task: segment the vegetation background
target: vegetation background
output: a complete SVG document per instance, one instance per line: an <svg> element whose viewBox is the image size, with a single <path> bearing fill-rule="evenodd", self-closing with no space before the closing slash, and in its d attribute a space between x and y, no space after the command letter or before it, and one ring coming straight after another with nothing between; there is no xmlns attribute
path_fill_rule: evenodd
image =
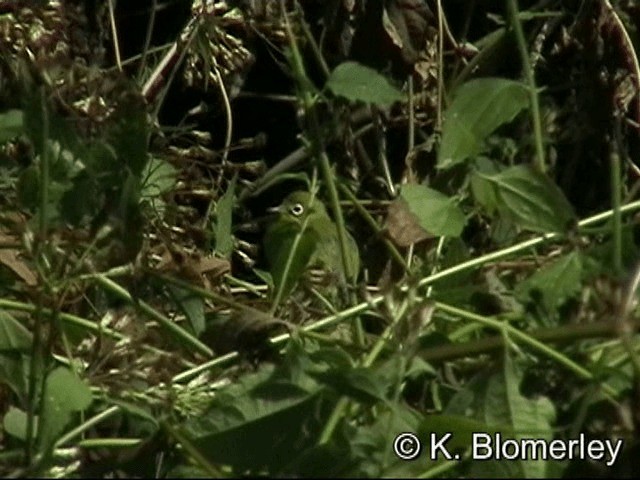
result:
<svg viewBox="0 0 640 480"><path fill-rule="evenodd" d="M640 118L639 3L633 0L321 0L189 1L42 0L0 2L0 476L277 476L562 477L635 476L639 466L640 388L637 289L640 278L637 241ZM261 242L273 208L293 190L308 190L325 205L340 235L338 255L345 258L347 232L357 240L361 261L357 280L319 283L307 266L315 242L302 241L304 233L281 239L289 252L283 265L268 265ZM471 461L471 432L501 433L504 438L624 440L623 451L613 466L590 459ZM447 447L461 459L430 461L428 442L415 461L403 461L394 454L393 440L401 432L454 434Z"/></svg>

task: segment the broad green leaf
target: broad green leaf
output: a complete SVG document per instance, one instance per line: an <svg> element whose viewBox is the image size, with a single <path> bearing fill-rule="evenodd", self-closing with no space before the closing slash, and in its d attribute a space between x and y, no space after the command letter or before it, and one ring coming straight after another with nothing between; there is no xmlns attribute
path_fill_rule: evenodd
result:
<svg viewBox="0 0 640 480"><path fill-rule="evenodd" d="M168 290L172 298L176 304L185 315L194 334L199 337L205 328L204 305L203 299L199 294L187 289L176 286L170 285Z"/></svg>
<svg viewBox="0 0 640 480"><path fill-rule="evenodd" d="M85 171L74 178L72 188L66 191L62 197L60 205L61 213L65 221L73 225L80 225L82 221L93 216L101 209L104 196L101 192L101 183L95 178L91 176ZM79 197L84 200L79 202Z"/></svg>
<svg viewBox="0 0 640 480"><path fill-rule="evenodd" d="M56 143L62 151L67 151L76 152L80 139L79 135L73 129L67 121L56 113L54 109L50 108L42 89L36 91L25 100L24 117L24 129L35 151L38 155L42 155L43 151L45 147L51 149L50 144Z"/></svg>
<svg viewBox="0 0 640 480"><path fill-rule="evenodd" d="M6 432L14 437L24 441L27 437L27 416L26 412L15 407L11 406L5 415L3 421L3 427ZM34 431L37 431L37 417L34 417Z"/></svg>
<svg viewBox="0 0 640 480"><path fill-rule="evenodd" d="M133 91L120 97L116 110L112 117L115 121L107 133L107 138L117 154L118 158L122 163L122 167L127 167L136 176L140 178L148 161L148 142L149 130L146 109L142 97L132 93Z"/></svg>
<svg viewBox="0 0 640 480"><path fill-rule="evenodd" d="M161 213L164 208L164 202L162 198L162 194L171 190L175 186L177 171L169 162L153 157L147 163L143 171L141 186L141 201L148 201L154 210Z"/></svg>
<svg viewBox="0 0 640 480"><path fill-rule="evenodd" d="M490 425L476 418L469 418L463 415L449 414L436 414L428 415L422 422L419 430L420 438L427 439L433 434L435 439L440 439L448 434L452 434L446 444L447 451L452 454L456 451L461 453L472 445L473 439L473 435L478 432L483 432L493 434L497 432L501 432L513 435L510 431L510 427L506 425Z"/></svg>
<svg viewBox="0 0 640 480"><path fill-rule="evenodd" d="M529 101L528 87L519 82L500 78L479 78L471 81L459 87L455 92L453 101L446 112L442 132L442 139L438 155L437 168L449 168L481 152L486 138L500 126L511 121L524 109L528 107Z"/></svg>
<svg viewBox="0 0 640 480"><path fill-rule="evenodd" d="M495 453L498 441L530 439L539 439L548 444L553 437L552 424L555 420L555 408L548 398L542 397L531 399L523 396L519 391L523 375L513 362L506 350L501 371L492 373L482 372L475 377L453 397L446 410L446 414L464 415L487 425L477 433L488 434L486 438L478 439L478 454L487 456L483 461L472 463L471 476L475 478L540 478L545 477L547 466L544 460L523 459L514 459L510 461L497 461Z"/></svg>
<svg viewBox="0 0 640 480"><path fill-rule="evenodd" d="M415 217L418 223L424 230L433 235L438 236L448 236L457 237L461 233L466 221L465 216L455 203L454 199L448 197L437 191L423 185L407 184L402 187L400 195L406 202L411 212Z"/></svg>
<svg viewBox="0 0 640 480"><path fill-rule="evenodd" d="M482 206L490 216L498 209L499 201L492 183L483 175L491 175L499 173L499 167L488 159L480 156L474 164L474 169L470 177L470 181L471 191L476 202Z"/></svg>
<svg viewBox="0 0 640 480"><path fill-rule="evenodd" d="M226 191L218 202L216 207L217 219L215 226L216 253L224 258L229 258L233 249L232 222L232 214L235 196L235 190L237 178L237 173L231 181Z"/></svg>
<svg viewBox="0 0 640 480"><path fill-rule="evenodd" d="M582 255L578 252L574 251L539 270L515 288L515 293L523 301L531 300L531 295L535 292L539 292L542 296L541 300L549 310L554 310L566 300L580 292L581 288L582 266Z"/></svg>
<svg viewBox="0 0 640 480"><path fill-rule="evenodd" d="M518 165L507 169L495 175L480 175L493 185L498 203L498 209L520 227L531 231L543 233L554 232L565 232L577 220L572 207L558 186L546 175L528 166Z"/></svg>
<svg viewBox="0 0 640 480"><path fill-rule="evenodd" d="M11 351L25 351L31 347L32 337L31 333L25 328L23 324L19 322L7 312L0 310L0 352Z"/></svg>
<svg viewBox="0 0 640 480"><path fill-rule="evenodd" d="M328 79L327 84L328 88L336 95L341 96L352 101L361 101L366 103L370 103L382 106L388 106L404 98L402 93L389 83L388 79L375 70L355 62L344 62L336 67Z"/></svg>
<svg viewBox="0 0 640 480"><path fill-rule="evenodd" d="M86 384L81 380L70 370L62 366L49 373L45 381L45 395L43 399L42 410L40 418L39 445L40 451L45 452L53 445L70 421L72 413L84 410L89 406L92 400L91 392Z"/></svg>
<svg viewBox="0 0 640 480"><path fill-rule="evenodd" d="M409 432L416 431L422 417L401 402L377 411L372 420L355 425L345 421L338 425L335 433L326 444L316 445L293 457L281 476L290 477L335 478L416 478L424 469L424 464L419 461L409 462L400 460L390 449L396 435L400 432Z"/></svg>
<svg viewBox="0 0 640 480"><path fill-rule="evenodd" d="M388 386L384 380L379 374L370 369L361 367L342 370L333 369L329 371L311 375L322 383L332 387L342 395L348 396L362 403L386 402L386 389Z"/></svg>
<svg viewBox="0 0 640 480"><path fill-rule="evenodd" d="M23 132L23 112L20 110L9 110L0 114L0 144L12 139L19 135Z"/></svg>
<svg viewBox="0 0 640 480"><path fill-rule="evenodd" d="M346 431L344 449L349 451L351 455L359 460L358 469L347 473L346 477L371 478L417 478L424 469L424 463L420 462L425 458L421 455L417 461L403 461L393 454L388 454L392 449L395 437L401 432L417 432L423 416L402 402L390 404L386 409L380 409L380 413L376 415L375 421L355 428L351 432Z"/></svg>
<svg viewBox="0 0 640 480"><path fill-rule="evenodd" d="M490 422L506 421L511 428L516 434L513 438L517 440L536 438L542 440L547 444L552 440L553 434L552 424L555 420L555 408L549 399L545 397L530 399L520 395L520 384L522 380L522 373L517 369L510 356L506 354L504 360L502 374L493 376L487 389L484 402L485 406L485 413ZM516 460L513 464L499 461L477 462L472 469L474 476L499 475L510 477L514 476L532 478L540 478L545 476L547 466L544 460Z"/></svg>
<svg viewBox="0 0 640 480"><path fill-rule="evenodd" d="M187 422L183 430L184 434L211 462L231 465L235 471L256 471L261 470L276 471L291 461L298 454L315 443L330 411L321 405L318 387L306 388L283 378L276 371L268 377L264 376L268 370L264 369L256 374L244 376L233 385L219 392L214 399L211 409L203 415Z"/></svg>
<svg viewBox="0 0 640 480"><path fill-rule="evenodd" d="M26 402L28 388L28 381L30 374L30 357L24 354L18 354L11 352L4 354L0 354L0 385L8 386L15 394L19 398ZM42 373L39 369L36 373L36 377L39 381Z"/></svg>

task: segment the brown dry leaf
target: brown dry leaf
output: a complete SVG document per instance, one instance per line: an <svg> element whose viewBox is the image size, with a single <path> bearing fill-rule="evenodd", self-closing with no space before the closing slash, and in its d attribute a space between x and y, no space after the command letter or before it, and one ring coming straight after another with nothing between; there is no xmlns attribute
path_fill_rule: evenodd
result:
<svg viewBox="0 0 640 480"><path fill-rule="evenodd" d="M20 251L12 248L0 248L0 264L5 266L12 271L23 281L29 286L33 287L37 285L37 276L33 271L20 257ZM14 237L0 232L0 245L9 245L17 243L19 241Z"/></svg>
<svg viewBox="0 0 640 480"><path fill-rule="evenodd" d="M385 2L382 21L384 29L393 43L400 49L402 60L408 65L413 65L417 60L420 51L424 48L427 34L427 29L430 21L433 20L433 15L424 1L420 0L389 0Z"/></svg>
<svg viewBox="0 0 640 480"><path fill-rule="evenodd" d="M385 223L385 228L391 240L399 247L407 247L412 244L434 237L420 226L416 217L410 210L406 202L403 198L397 197L389 206Z"/></svg>
<svg viewBox="0 0 640 480"><path fill-rule="evenodd" d="M228 260L211 256L206 257L198 257L198 269L201 275L207 275L211 277L218 277L230 272L230 263Z"/></svg>
<svg viewBox="0 0 640 480"><path fill-rule="evenodd" d="M175 275L198 284L207 286L210 280L221 276L230 271L230 263L228 260L215 257L203 257L199 252L189 253L181 250L173 249L169 249L165 244L160 247L162 253L162 257L157 267L159 271Z"/></svg>
<svg viewBox="0 0 640 480"><path fill-rule="evenodd" d="M35 274L20 257L20 251L13 249L0 249L0 263L11 270L22 280L29 286L33 286L37 285L37 277Z"/></svg>

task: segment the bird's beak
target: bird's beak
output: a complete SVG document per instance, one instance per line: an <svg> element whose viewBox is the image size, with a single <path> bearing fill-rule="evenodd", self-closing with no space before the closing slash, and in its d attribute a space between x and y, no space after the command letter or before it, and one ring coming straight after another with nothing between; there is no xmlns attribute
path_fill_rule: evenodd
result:
<svg viewBox="0 0 640 480"><path fill-rule="evenodd" d="M281 205L279 205L277 206L268 208L266 212L274 214L282 212L281 211Z"/></svg>

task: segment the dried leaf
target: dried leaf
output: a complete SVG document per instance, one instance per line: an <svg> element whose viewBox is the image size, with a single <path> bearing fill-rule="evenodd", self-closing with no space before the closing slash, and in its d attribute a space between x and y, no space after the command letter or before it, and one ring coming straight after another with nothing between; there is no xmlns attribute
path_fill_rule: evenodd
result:
<svg viewBox="0 0 640 480"><path fill-rule="evenodd" d="M434 237L419 225L418 218L411 212L407 203L402 197L398 197L389 206L385 223L386 231L393 242L400 247L407 247L412 244Z"/></svg>
<svg viewBox="0 0 640 480"><path fill-rule="evenodd" d="M0 264L5 266L12 271L29 286L33 286L37 285L37 276L29 266L21 259L19 250L11 248L0 248ZM18 241L13 237L0 233L0 244L11 244Z"/></svg>
<svg viewBox="0 0 640 480"><path fill-rule="evenodd" d="M383 12L383 27L391 40L400 50L403 61L408 65L412 65L417 61L419 53L425 46L428 25L433 16L425 2L421 0L391 0L386 2Z"/></svg>

